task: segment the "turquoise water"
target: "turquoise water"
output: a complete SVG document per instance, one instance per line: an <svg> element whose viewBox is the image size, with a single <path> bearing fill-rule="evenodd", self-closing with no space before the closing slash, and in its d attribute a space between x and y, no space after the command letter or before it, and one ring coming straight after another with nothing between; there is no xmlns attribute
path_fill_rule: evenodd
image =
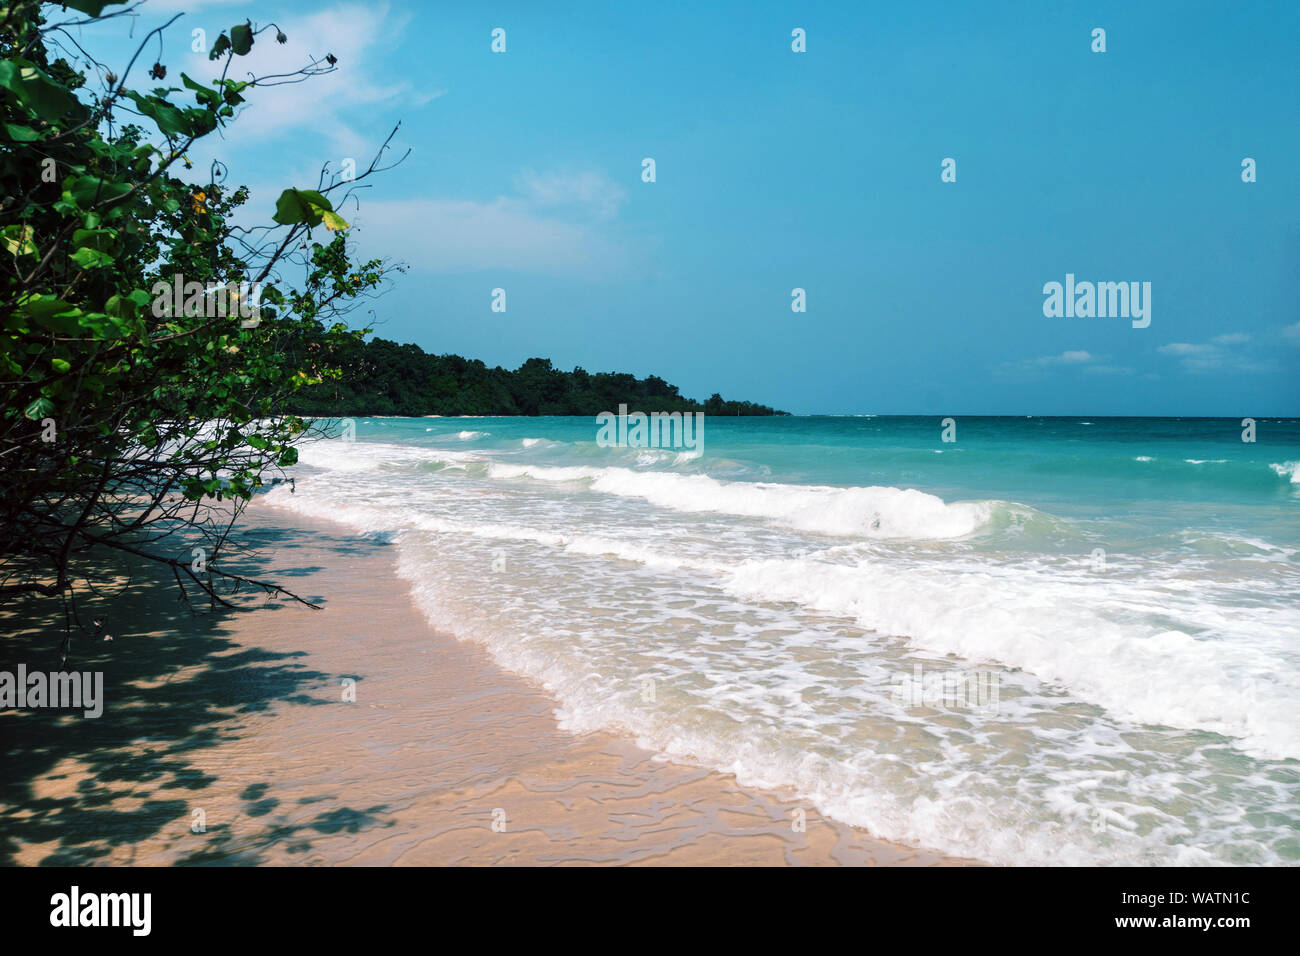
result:
<svg viewBox="0 0 1300 956"><path fill-rule="evenodd" d="M547 686L565 727L622 732L677 760L733 771L745 781L798 794L823 811L885 837L1002 863L1295 863L1300 857L1300 421L1259 419L1254 442L1243 442L1241 419L957 418L946 442L940 418L710 418L699 449L603 447L593 419L362 419L354 441L323 440L304 447L296 494L276 488L267 501L396 540L401 573L433 626L486 646L500 663Z"/></svg>

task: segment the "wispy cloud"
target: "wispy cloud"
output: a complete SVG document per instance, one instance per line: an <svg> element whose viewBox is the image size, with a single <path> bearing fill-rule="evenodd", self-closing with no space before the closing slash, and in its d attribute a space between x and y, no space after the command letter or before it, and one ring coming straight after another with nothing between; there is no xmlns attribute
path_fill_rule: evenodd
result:
<svg viewBox="0 0 1300 956"><path fill-rule="evenodd" d="M396 119L402 108L423 105L446 91L417 89L408 79L383 80L384 51L400 36L408 14L394 15L386 2L372 6L346 2L302 16L288 16L276 21L289 39L283 45L276 43L274 30L260 34L250 54L233 59L231 78L290 74L310 61L332 55L338 59L338 70L300 82L258 86L245 92L246 103L224 135L224 153L243 147L265 149L267 145L288 143L287 154L300 159L304 167L317 170L325 160L352 157L362 169L376 149L376 129L358 129L377 113ZM216 73L206 54L190 53L185 69L197 78L209 78ZM215 42L219 28L230 24L216 24L208 29L208 43Z"/></svg>
<svg viewBox="0 0 1300 956"><path fill-rule="evenodd" d="M1246 333L1226 333L1213 337L1210 341L1201 343L1176 342L1158 346L1157 353L1177 358L1183 370L1198 373L1219 371L1254 372L1268 370L1274 367L1274 362L1257 360L1244 352L1240 347L1249 344L1252 338Z"/></svg>
<svg viewBox="0 0 1300 956"><path fill-rule="evenodd" d="M1083 364L1092 361L1092 355L1086 351L1080 350L1066 351L1058 355L1044 357L1032 360L1033 363L1042 366Z"/></svg>
<svg viewBox="0 0 1300 956"><path fill-rule="evenodd" d="M1295 323L1287 326L1282 329L1282 336L1293 343L1300 344L1300 322Z"/></svg>
<svg viewBox="0 0 1300 956"><path fill-rule="evenodd" d="M1227 346L1240 344L1244 344L1250 341L1250 335L1243 333L1230 333L1218 335L1211 339L1211 344L1222 346Z"/></svg>
<svg viewBox="0 0 1300 956"><path fill-rule="evenodd" d="M1064 369L1075 368L1087 374L1102 375L1124 375L1134 373L1132 368L1102 364L1100 358L1084 350L1068 350L1057 354L1001 363L994 368L994 373L997 377L1016 380L1034 380L1046 377L1049 373Z"/></svg>
<svg viewBox="0 0 1300 956"><path fill-rule="evenodd" d="M230 7L245 6L254 0L146 0L141 12L150 13L163 13L182 12L191 14L215 7ZM110 6L109 13L114 9Z"/></svg>
<svg viewBox="0 0 1300 956"><path fill-rule="evenodd" d="M540 175L531 169L525 169L518 178L516 183L525 201L539 209L565 209L600 219L612 219L626 198L626 191L605 175L592 171L565 174L555 173Z"/></svg>
<svg viewBox="0 0 1300 956"><path fill-rule="evenodd" d="M516 180L519 194L482 200L424 198L364 203L353 219L368 253L412 260L411 250L419 250L417 269L434 273L455 273L496 270L600 276L624 275L636 264L635 242L622 235L614 221L625 193L604 174L588 171L576 174L539 174L527 169Z"/></svg>

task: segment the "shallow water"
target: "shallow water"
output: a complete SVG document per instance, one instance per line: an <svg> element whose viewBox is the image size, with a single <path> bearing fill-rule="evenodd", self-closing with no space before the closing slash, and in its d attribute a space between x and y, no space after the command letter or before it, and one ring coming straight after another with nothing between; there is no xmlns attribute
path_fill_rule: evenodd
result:
<svg viewBox="0 0 1300 956"><path fill-rule="evenodd" d="M435 627L485 645L501 663L548 686L569 729L619 731L677 759L735 772L744 782L796 791L830 815L884 837L998 863L1295 863L1300 855L1300 422L1260 419L1255 443L1243 442L1240 420L961 418L949 443L937 418L709 418L700 449L601 447L593 419L361 419L353 442L325 440L304 447L296 494L280 486L266 502L394 537L413 597Z"/></svg>

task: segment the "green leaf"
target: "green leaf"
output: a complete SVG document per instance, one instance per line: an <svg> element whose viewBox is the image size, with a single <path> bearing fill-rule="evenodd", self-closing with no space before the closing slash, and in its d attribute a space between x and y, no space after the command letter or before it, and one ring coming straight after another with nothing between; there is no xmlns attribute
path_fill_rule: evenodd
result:
<svg viewBox="0 0 1300 956"><path fill-rule="evenodd" d="M72 239L73 245L79 247L85 247L106 252L116 246L117 238L117 230L105 228L88 228L74 231Z"/></svg>
<svg viewBox="0 0 1300 956"><path fill-rule="evenodd" d="M212 49L209 53L209 60L215 60L232 48L229 37L223 32L214 43Z"/></svg>
<svg viewBox="0 0 1300 956"><path fill-rule="evenodd" d="M68 257L84 269L106 268L113 265L115 261L112 256L93 248L83 247L72 253Z"/></svg>
<svg viewBox="0 0 1300 956"><path fill-rule="evenodd" d="M51 122L59 120L68 112L81 104L63 87L31 62L15 57L0 60L0 87L7 89L14 94L21 104L41 118Z"/></svg>
<svg viewBox="0 0 1300 956"><path fill-rule="evenodd" d="M115 320L111 323L119 333L126 334L130 328L130 320L136 319L142 309L146 308L151 300L148 294L142 290L135 290L126 296L116 295L109 298L105 305L105 312Z"/></svg>
<svg viewBox="0 0 1300 956"><path fill-rule="evenodd" d="M160 131L167 136L188 136L193 133L192 124L188 116L177 107L163 99L156 97L146 97L134 91L127 91L126 95L135 103L140 112L154 120Z"/></svg>
<svg viewBox="0 0 1300 956"><path fill-rule="evenodd" d="M213 131L217 125L217 120L212 112L202 108L190 108L184 112L189 123L192 134L196 136L202 136Z"/></svg>
<svg viewBox="0 0 1300 956"><path fill-rule="evenodd" d="M38 420L49 416L54 410L54 404L48 398L40 397L35 400L25 409L24 414L26 418L33 420Z"/></svg>
<svg viewBox="0 0 1300 956"><path fill-rule="evenodd" d="M33 321L37 325L59 334L69 336L78 335L82 330L81 320L83 315L79 309L73 309L63 313L34 317Z"/></svg>
<svg viewBox="0 0 1300 956"><path fill-rule="evenodd" d="M251 24L246 22L245 24L232 27L230 33L230 37L232 48L235 54L242 56L247 54L251 50L254 40Z"/></svg>
<svg viewBox="0 0 1300 956"><path fill-rule="evenodd" d="M49 317L74 310L75 306L52 295L41 295L37 294L19 302L18 310L27 315L37 322Z"/></svg>
<svg viewBox="0 0 1300 956"><path fill-rule="evenodd" d="M110 5L120 5L128 0L62 0L63 6L76 10L89 16L97 18L101 16L104 8Z"/></svg>
<svg viewBox="0 0 1300 956"><path fill-rule="evenodd" d="M67 360L60 358L51 358L51 367L57 372L62 373L66 373L70 370L71 366Z"/></svg>
<svg viewBox="0 0 1300 956"><path fill-rule="evenodd" d="M185 73L180 73L184 86L195 92L196 99L205 106L215 105L221 101L221 94L216 90L196 82Z"/></svg>
<svg viewBox="0 0 1300 956"><path fill-rule="evenodd" d="M7 139L17 142L32 142L40 139L40 134L35 130L28 126L5 123L3 127Z"/></svg>
<svg viewBox="0 0 1300 956"><path fill-rule="evenodd" d="M303 223L313 227L320 224L324 213L332 211L332 205L329 200L317 191L305 189L301 190L291 188L283 191L276 204L276 213L272 219L277 223L283 225Z"/></svg>
<svg viewBox="0 0 1300 956"><path fill-rule="evenodd" d="M76 203L80 207L88 209L93 205L109 205L119 200L131 192L131 187L125 183L110 181L91 176L68 176L63 183L63 198Z"/></svg>
<svg viewBox="0 0 1300 956"><path fill-rule="evenodd" d="M33 241L34 231L31 226L14 224L6 227L0 231L0 239L6 252L12 255L34 255L38 252Z"/></svg>

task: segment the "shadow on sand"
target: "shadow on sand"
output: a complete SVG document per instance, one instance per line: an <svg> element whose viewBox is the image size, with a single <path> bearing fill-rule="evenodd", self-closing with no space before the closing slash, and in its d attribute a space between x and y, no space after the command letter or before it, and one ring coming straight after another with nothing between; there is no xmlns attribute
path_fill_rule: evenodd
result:
<svg viewBox="0 0 1300 956"><path fill-rule="evenodd" d="M209 612L206 604L185 605L168 568L141 563L131 567L106 565L96 577L101 582L130 573L130 583L106 587L77 601L83 624L103 615L111 642L74 628L67 671L103 671L104 712L97 720L84 717L81 710L28 709L0 711L0 864L85 865L101 861L119 847L134 845L168 831L182 840L190 828L192 810L217 780L202 767L204 750L239 736L246 717L286 701L318 706L326 702L309 694L334 677L302 664L305 651L271 652L237 645L228 624L232 614L286 614L284 602L246 593L237 600L250 610ZM234 835L221 825L209 827L193 853L181 853L176 863L257 864L266 858L256 847L288 842L286 849L310 861L314 835L357 831L376 824L382 806L359 810L340 806L292 827L265 820L251 842L246 832L233 849ZM319 569L293 562L330 553L344 556L357 545L313 530L254 527L232 535L254 551L222 566L290 587ZM64 630L62 604L52 599L35 599L0 610L0 671L57 671ZM238 794L245 823L270 815L279 802L266 796L269 784L251 784ZM323 606L325 596L302 594Z"/></svg>

